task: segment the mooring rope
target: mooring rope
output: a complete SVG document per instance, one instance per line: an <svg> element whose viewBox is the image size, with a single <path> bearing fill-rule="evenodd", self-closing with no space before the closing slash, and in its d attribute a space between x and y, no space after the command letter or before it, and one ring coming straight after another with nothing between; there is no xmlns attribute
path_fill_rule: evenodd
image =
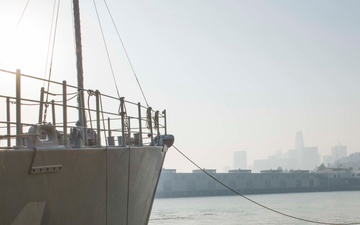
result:
<svg viewBox="0 0 360 225"><path fill-rule="evenodd" d="M351 225L360 224L360 222L344 223L334 223L318 221L307 219L306 219L288 214L279 211L271 208L260 203L247 197L230 187L225 184L206 171L207 170L203 169L197 164L182 152L175 146L173 145L174 148L184 157L195 166L207 175L212 179L230 191L243 198L269 211L271 211L280 215L293 219L309 223L317 224L334 225Z"/></svg>

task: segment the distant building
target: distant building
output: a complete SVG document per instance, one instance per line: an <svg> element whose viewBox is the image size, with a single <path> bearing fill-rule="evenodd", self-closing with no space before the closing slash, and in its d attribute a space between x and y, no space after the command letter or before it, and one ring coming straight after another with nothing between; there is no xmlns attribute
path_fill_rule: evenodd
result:
<svg viewBox="0 0 360 225"><path fill-rule="evenodd" d="M323 164L327 166L331 165L333 166L337 166L332 164L336 163L335 162L343 158L346 158L347 156L347 148L346 146L338 145L333 147L332 147L331 151L331 155L327 155L323 156Z"/></svg>
<svg viewBox="0 0 360 225"><path fill-rule="evenodd" d="M167 169L163 168L161 172L164 173L176 173L176 169Z"/></svg>
<svg viewBox="0 0 360 225"><path fill-rule="evenodd" d="M304 142L303 135L301 131L299 131L296 133L295 144L295 149L298 150L302 150L300 149L304 148Z"/></svg>
<svg viewBox="0 0 360 225"><path fill-rule="evenodd" d="M300 157L300 150L298 149L290 149L289 151L288 149L287 156L288 158L295 159L299 159Z"/></svg>
<svg viewBox="0 0 360 225"><path fill-rule="evenodd" d="M304 147L304 140L302 132L298 131L295 138L295 148L287 151L287 153L283 154L280 151L273 155L270 155L267 159L259 160L254 160L253 165L253 172L259 172L263 170L268 170L272 169L272 170L276 169L280 167L286 170L309 170L311 171L315 169L320 165L320 155L318 152L318 147ZM338 155L343 154L343 150L337 149Z"/></svg>
<svg viewBox="0 0 360 225"><path fill-rule="evenodd" d="M323 159L322 163L326 166L329 166L333 164L336 159L331 155L325 155L324 154Z"/></svg>
<svg viewBox="0 0 360 225"><path fill-rule="evenodd" d="M301 152L301 162L300 169L310 170L314 170L316 167L320 165L320 156L318 152L318 148L316 147L304 147Z"/></svg>
<svg viewBox="0 0 360 225"><path fill-rule="evenodd" d="M331 151L332 155L335 160L339 160L339 159L347 157L347 148L346 146L338 145L333 147L332 147Z"/></svg>
<svg viewBox="0 0 360 225"><path fill-rule="evenodd" d="M158 183L156 197L160 198L173 197L211 196L226 195L234 195L233 189L238 193L247 194L280 193L305 192L323 191L356 190L360 190L360 170L356 169L332 168L327 168L324 166L320 166L317 172L311 172L308 170L291 170L287 173L280 169L270 170L264 170L259 173L253 173L249 170L234 170L228 173L213 173L209 176L203 172L195 173L170 173L162 172ZM222 185L223 184L232 189L230 190ZM218 183L219 180L222 184Z"/></svg>
<svg viewBox="0 0 360 225"><path fill-rule="evenodd" d="M349 156L341 159L337 160L334 166L337 167L350 168L359 169L360 171L360 152L358 152L356 153L350 154Z"/></svg>
<svg viewBox="0 0 360 225"><path fill-rule="evenodd" d="M225 166L224 168L223 166L222 172L227 172L231 170L231 167L229 166Z"/></svg>
<svg viewBox="0 0 360 225"><path fill-rule="evenodd" d="M297 169L299 168L300 154L300 150L296 149L289 149L284 160L283 168L290 169Z"/></svg>
<svg viewBox="0 0 360 225"><path fill-rule="evenodd" d="M235 170L229 170L228 173L251 173L251 170L237 169Z"/></svg>
<svg viewBox="0 0 360 225"><path fill-rule="evenodd" d="M284 161L283 160L281 153L277 153L277 154L272 155L268 157L268 163L269 167L265 169L277 169L278 167L282 167Z"/></svg>
<svg viewBox="0 0 360 225"><path fill-rule="evenodd" d="M233 157L233 168L236 169L246 169L247 167L247 152L245 151L235 151Z"/></svg>
<svg viewBox="0 0 360 225"><path fill-rule="evenodd" d="M203 171L207 172L208 173L216 173L216 169L207 169L199 170L201 169L196 169L191 172L196 173L205 173Z"/></svg>
<svg viewBox="0 0 360 225"><path fill-rule="evenodd" d="M301 131L296 132L295 145L295 150L291 152L291 157L297 157L298 164L298 168L291 168L294 169L313 170L318 166L320 165L320 155L318 152L318 147L306 147L305 148L303 135Z"/></svg>
<svg viewBox="0 0 360 225"><path fill-rule="evenodd" d="M270 166L267 159L262 159L264 160L254 160L253 163L253 171L258 172L262 171L260 170L265 170L270 168Z"/></svg>
<svg viewBox="0 0 360 225"><path fill-rule="evenodd" d="M310 171L308 170L290 170L289 173L310 173Z"/></svg>
<svg viewBox="0 0 360 225"><path fill-rule="evenodd" d="M262 173L281 173L284 172L280 169L273 170L271 169L269 170L263 170L259 172Z"/></svg>
<svg viewBox="0 0 360 225"><path fill-rule="evenodd" d="M282 159L282 163L280 165L282 168L290 170L293 169L298 169L299 167L299 158L294 158L286 157Z"/></svg>

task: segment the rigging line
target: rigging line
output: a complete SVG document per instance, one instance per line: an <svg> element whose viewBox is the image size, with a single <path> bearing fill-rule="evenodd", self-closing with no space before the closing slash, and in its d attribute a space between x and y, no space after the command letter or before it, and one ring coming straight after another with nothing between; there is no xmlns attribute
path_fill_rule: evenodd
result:
<svg viewBox="0 0 360 225"><path fill-rule="evenodd" d="M77 94L72 97L66 100L67 101L69 101L77 97L79 95Z"/></svg>
<svg viewBox="0 0 360 225"><path fill-rule="evenodd" d="M60 94L54 93L50 93L50 92L47 94L54 96L63 96L63 95L61 92ZM76 95L79 93L77 92L74 92L70 93L65 94L68 96L72 95Z"/></svg>
<svg viewBox="0 0 360 225"><path fill-rule="evenodd" d="M28 0L22 12L18 21L14 32L9 36L14 36L16 32L17 31L20 24L27 8L29 4L30 0ZM0 62L0 66L3 60L1 58Z"/></svg>
<svg viewBox="0 0 360 225"><path fill-rule="evenodd" d="M50 81L52 73L52 68L53 60L55 45L57 29L59 13L60 0L58 0L57 10L56 15L55 26L54 31L53 44L52 42L51 56L49 72L49 76L48 80ZM49 92L50 82L48 82L47 92L48 93ZM47 98L48 98L48 94L47 94Z"/></svg>
<svg viewBox="0 0 360 225"><path fill-rule="evenodd" d="M51 22L50 33L48 43L48 49L46 58L45 71L44 75L43 88L45 85L46 73L48 65L49 56L50 52L50 48L52 36L53 27L54 23L54 19L56 3L56 0L54 2L52 16Z"/></svg>
<svg viewBox="0 0 360 225"><path fill-rule="evenodd" d="M109 64L112 74L113 78L117 93L119 100L120 98L120 96L117 84L115 77L113 68L110 57L108 49L105 38L103 30L98 12L97 6L95 0L93 0L94 5L98 21L102 36L106 51Z"/></svg>
<svg viewBox="0 0 360 225"><path fill-rule="evenodd" d="M316 221L308 219L306 219L290 215L276 210L257 202L247 197L233 189L222 182L203 169L188 157L175 146L173 145L174 148L184 157L195 166L215 181L237 195L265 209L281 215L290 218L301 221L315 224L334 225L351 225L360 224L359 222L355 223L333 223Z"/></svg>
<svg viewBox="0 0 360 225"><path fill-rule="evenodd" d="M104 0L104 2L106 6L108 12L112 21L114 27L124 50L124 51L129 63L135 77L142 94L145 101L147 105L148 108L149 106L149 105L146 98L141 85L136 74L133 66L129 56L126 49L119 32L113 18L111 13L108 7L106 0Z"/></svg>
<svg viewBox="0 0 360 225"><path fill-rule="evenodd" d="M56 16L54 31L53 41L52 45L51 54L51 58L49 68L49 75L48 79L49 81L48 83L46 93L47 91L46 98L46 102L48 102L48 99L50 87L50 81L52 73L52 68L53 60L55 45L57 29L59 13L60 0L58 0L58 2ZM47 107L45 108L44 117L44 122L46 122L46 119Z"/></svg>
<svg viewBox="0 0 360 225"><path fill-rule="evenodd" d="M24 9L23 10L21 15L17 24L16 29L18 29L20 23L24 15L30 1L31 0L28 0L26 4Z"/></svg>

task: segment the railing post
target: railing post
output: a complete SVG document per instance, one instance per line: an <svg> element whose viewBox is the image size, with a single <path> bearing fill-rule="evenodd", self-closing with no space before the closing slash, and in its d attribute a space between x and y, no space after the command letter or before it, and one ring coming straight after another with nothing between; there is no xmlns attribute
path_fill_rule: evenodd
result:
<svg viewBox="0 0 360 225"><path fill-rule="evenodd" d="M52 118L53 124L56 128L56 121L55 108L55 104L54 100L51 101L52 109Z"/></svg>
<svg viewBox="0 0 360 225"><path fill-rule="evenodd" d="M96 147L100 147L101 146L100 129L100 93L97 89L95 92L96 96L96 109L97 125L97 134Z"/></svg>
<svg viewBox="0 0 360 225"><path fill-rule="evenodd" d="M63 130L64 146L68 146L69 145L68 141L67 126L67 85L66 81L63 81L62 86L63 84Z"/></svg>
<svg viewBox="0 0 360 225"><path fill-rule="evenodd" d="M107 145L109 146L113 146L115 145L114 141L114 137L112 137L111 124L111 120L109 116L107 120L108 122L108 130Z"/></svg>
<svg viewBox="0 0 360 225"><path fill-rule="evenodd" d="M156 117L155 115L156 121L156 125L155 129L157 130L157 141L159 145L160 138L159 140L160 136L160 129L159 131L160 127L159 115L159 111L156 111L155 113Z"/></svg>
<svg viewBox="0 0 360 225"><path fill-rule="evenodd" d="M152 109L150 106L147 110L147 117L149 125L150 133L151 144L149 145L154 145L153 138L153 133L152 124L152 120L151 113Z"/></svg>
<svg viewBox="0 0 360 225"><path fill-rule="evenodd" d="M121 106L120 104L121 111L120 113L121 117L121 121L122 137L122 145L120 146L126 146L125 139L125 126L124 122L125 124L124 119L125 115L124 108L124 97L122 97L120 98L120 102Z"/></svg>
<svg viewBox="0 0 360 225"><path fill-rule="evenodd" d="M23 146L23 139L21 135L22 135L21 113L21 73L19 69L17 69L16 72L16 146L21 147Z"/></svg>
<svg viewBox="0 0 360 225"><path fill-rule="evenodd" d="M10 99L9 97L5 98L8 100L6 100L7 104L7 132L8 136L7 141L7 146L10 147L11 145L11 136L10 138L11 134L10 119L11 119L10 116Z"/></svg>
<svg viewBox="0 0 360 225"><path fill-rule="evenodd" d="M40 97L39 112L39 118L38 123L41 124L42 122L43 114L44 98L44 87L42 87L40 93Z"/></svg>
<svg viewBox="0 0 360 225"><path fill-rule="evenodd" d="M139 127L139 137L138 135L139 140L137 141L139 141L139 145L143 146L141 145L143 145L142 134L142 125L141 110L141 105L139 101L138 106L138 111Z"/></svg>
<svg viewBox="0 0 360 225"><path fill-rule="evenodd" d="M167 123L166 110L164 109L162 113L163 113L164 117L164 123L165 135L167 135Z"/></svg>
<svg viewBox="0 0 360 225"><path fill-rule="evenodd" d="M110 121L110 117L108 117L108 137L111 137L112 133L111 131L111 127L110 124L111 126Z"/></svg>
<svg viewBox="0 0 360 225"><path fill-rule="evenodd" d="M130 122L131 124L131 119L132 118L128 117L128 144L131 145L131 125Z"/></svg>

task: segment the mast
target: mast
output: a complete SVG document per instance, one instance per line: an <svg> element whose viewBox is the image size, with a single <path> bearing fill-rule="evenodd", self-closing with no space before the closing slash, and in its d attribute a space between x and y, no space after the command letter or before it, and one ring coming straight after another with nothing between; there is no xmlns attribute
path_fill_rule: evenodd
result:
<svg viewBox="0 0 360 225"><path fill-rule="evenodd" d="M83 72L82 51L81 34L80 17L79 0L73 0L74 21L75 31L76 52L77 66L77 74L78 90L79 94L78 95L78 116L79 122L78 120L78 125L83 127L86 128L86 123L87 125L85 114L84 100L84 96L83 89L84 91L83 76Z"/></svg>

